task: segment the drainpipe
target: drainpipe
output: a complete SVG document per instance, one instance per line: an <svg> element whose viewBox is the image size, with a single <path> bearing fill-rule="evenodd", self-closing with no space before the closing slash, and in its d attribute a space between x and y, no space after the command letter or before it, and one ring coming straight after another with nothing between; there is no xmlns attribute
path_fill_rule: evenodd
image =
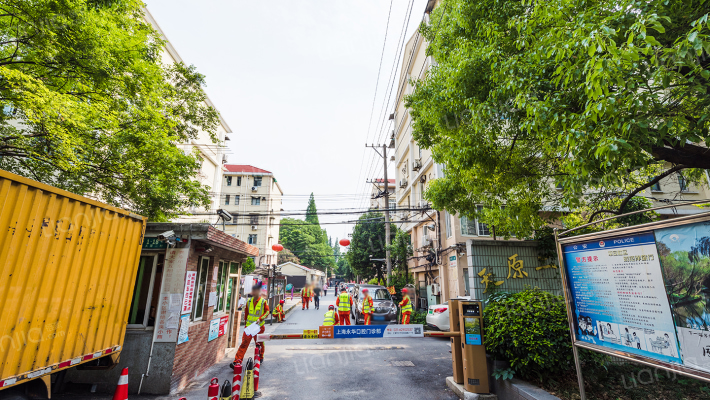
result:
<svg viewBox="0 0 710 400"><path fill-rule="evenodd" d="M137 393L137 395L140 395L144 378L150 376L149 373L154 349L155 339L155 330L154 328L153 338L150 349L148 363L147 362L146 373L142 374ZM188 238L187 247L189 249L191 248L192 224L190 224L190 233ZM164 281L161 281L161 286L159 294L163 292L162 291ZM167 254L167 248L166 251Z"/></svg>

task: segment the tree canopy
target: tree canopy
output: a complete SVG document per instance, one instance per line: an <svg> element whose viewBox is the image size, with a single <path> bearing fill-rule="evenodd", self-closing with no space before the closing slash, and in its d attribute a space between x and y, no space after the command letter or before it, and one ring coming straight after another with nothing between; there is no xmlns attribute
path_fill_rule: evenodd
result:
<svg viewBox="0 0 710 400"><path fill-rule="evenodd" d="M300 260L300 264L305 266L312 267L323 270L327 267L333 268L335 265L335 259L333 255L333 250L328 244L326 231L321 229L319 225L309 223L305 221L291 218L282 218L280 228L280 242L296 256Z"/></svg>
<svg viewBox="0 0 710 400"><path fill-rule="evenodd" d="M487 1L443 0L432 14L430 25L422 24L421 32L430 44L427 51L437 62L406 99L413 121L414 137L421 145L432 150L434 159L445 166L445 177L432 182L427 193L435 208L481 218L495 226L501 235L528 236L546 223L539 211L557 211L591 207L590 219L601 213L624 213L632 198L661 179L681 173L686 181L699 181L710 164L706 144L710 138L710 66L709 3L703 0L599 0L575 2L563 0L521 2L516 0Z"/></svg>
<svg viewBox="0 0 710 400"><path fill-rule="evenodd" d="M309 202L307 208L305 221L311 224L319 225L319 219L317 213L317 208L315 202L314 195L312 192L309 199Z"/></svg>
<svg viewBox="0 0 710 400"><path fill-rule="evenodd" d="M370 259L386 259L385 225L383 213L371 211L361 216L353 231L352 238L346 257L351 270L365 279L376 277L380 279L385 278L386 270L384 261L374 261ZM390 233L391 239L390 251L393 270L407 273L407 260L412 254L411 242L409 235L392 225Z"/></svg>
<svg viewBox="0 0 710 400"><path fill-rule="evenodd" d="M40 0L36 1L4 0L0 6L0 104L0 168L79 194L90 194L107 203L130 209L157 221L166 220L193 206L207 206L210 200L208 189L194 179L200 168L199 156L185 151L176 145L196 138L201 129L214 139L219 120L217 111L205 104L204 78L194 67L181 64L162 65L163 40L143 16L144 3L139 0Z"/></svg>

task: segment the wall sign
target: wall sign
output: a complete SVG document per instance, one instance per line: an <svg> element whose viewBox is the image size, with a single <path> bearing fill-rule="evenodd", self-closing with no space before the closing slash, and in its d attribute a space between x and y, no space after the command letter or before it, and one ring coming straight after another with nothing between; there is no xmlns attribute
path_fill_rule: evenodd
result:
<svg viewBox="0 0 710 400"><path fill-rule="evenodd" d="M623 354L631 358L639 358L669 369L679 369L710 380L710 272L710 216L705 215L694 219L698 222L674 226L673 220L656 223L656 228L638 232L630 229L627 235L610 235L598 234L560 240L568 295L567 302L574 326L573 338L576 344L612 354ZM592 236L594 240L583 240Z"/></svg>
<svg viewBox="0 0 710 400"><path fill-rule="evenodd" d="M455 255L453 255L449 257L449 267L454 268L458 267L457 266L457 256Z"/></svg>
<svg viewBox="0 0 710 400"><path fill-rule="evenodd" d="M220 318L217 318L210 321L208 338L208 342L213 340L219 337Z"/></svg>
<svg viewBox="0 0 710 400"><path fill-rule="evenodd" d="M184 280L189 251L189 247L183 249L168 249L166 253L159 299L156 316L156 328L154 332L154 342L176 342L178 337L178 321L180 317L180 309L175 306L184 289Z"/></svg>
<svg viewBox="0 0 710 400"><path fill-rule="evenodd" d="M188 271L186 274L185 281L183 299L181 314L186 314L191 313L194 293L196 282L197 271Z"/></svg>

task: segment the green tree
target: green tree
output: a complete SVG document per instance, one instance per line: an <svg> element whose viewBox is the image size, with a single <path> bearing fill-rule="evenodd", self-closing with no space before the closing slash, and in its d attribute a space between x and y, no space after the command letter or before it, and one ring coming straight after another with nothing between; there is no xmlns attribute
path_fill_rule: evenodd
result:
<svg viewBox="0 0 710 400"><path fill-rule="evenodd" d="M376 275L379 279L383 279L386 273L384 261L373 261L370 259L385 259L386 255L385 226L383 213L378 212L368 212L360 217L353 231L352 238L346 257L353 273L359 275L363 278L368 279ZM396 238L400 231L396 226L392 226L390 234L392 243L397 243ZM401 260L392 255L393 265L397 265ZM401 250L403 254L411 250L397 246L397 251Z"/></svg>
<svg viewBox="0 0 710 400"><path fill-rule="evenodd" d="M626 212L633 197L663 178L682 172L686 180L699 181L710 164L705 145L710 137L710 56L709 3L703 0L599 0L580 2L554 0L546 2L443 0L433 13L430 24L420 28L429 45L427 52L438 62L405 100L413 119L414 137L421 145L431 149L435 160L445 166L445 177L432 182L426 194L436 208L479 218L495 226L500 235L528 236L547 222L539 214L540 209L550 211L593 207L589 220L603 214Z"/></svg>
<svg viewBox="0 0 710 400"><path fill-rule="evenodd" d="M317 225L309 223L305 221L291 218L282 218L280 228L280 241L284 246L292 251L295 256L299 258L302 265L323 270L327 267L331 268L335 266L335 260L333 256L333 249L328 245L326 232Z"/></svg>
<svg viewBox="0 0 710 400"><path fill-rule="evenodd" d="M278 253L277 260L278 264L282 264L288 262L292 262L297 264L301 263L299 258L296 256L294 254L290 249L284 248L284 250L283 250Z"/></svg>
<svg viewBox="0 0 710 400"><path fill-rule="evenodd" d="M320 226L319 225L319 219L317 214L317 210L313 193L311 193L308 204L306 214L306 219L305 217L306 222L312 224Z"/></svg>
<svg viewBox="0 0 710 400"><path fill-rule="evenodd" d="M205 104L204 79L193 67L181 64L163 65L164 40L143 17L144 2L137 0L36 0L4 0L0 6L0 35L3 39L0 53L0 168L79 194L90 194L107 203L130 209L155 221L164 221L192 207L209 206L208 188L194 180L200 168L200 157L177 146L196 138L200 130L207 132L214 142L219 119L217 112Z"/></svg>
<svg viewBox="0 0 710 400"><path fill-rule="evenodd" d="M256 269L256 265L254 260L251 258L247 258L245 262L242 265L242 275L246 275L251 273L252 272Z"/></svg>
<svg viewBox="0 0 710 400"><path fill-rule="evenodd" d="M399 271L402 275L407 276L409 275L408 268L408 260L413 254L413 248L411 242L411 238L410 234L396 228L396 234L390 246L390 251L392 267L395 270Z"/></svg>

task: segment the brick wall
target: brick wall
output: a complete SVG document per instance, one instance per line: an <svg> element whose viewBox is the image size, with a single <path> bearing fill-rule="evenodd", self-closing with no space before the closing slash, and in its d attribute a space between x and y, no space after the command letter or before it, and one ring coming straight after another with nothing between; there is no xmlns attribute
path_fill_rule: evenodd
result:
<svg viewBox="0 0 710 400"><path fill-rule="evenodd" d="M218 338L208 342L209 329L210 321L214 318L213 307L208 307L209 293L216 289L212 286L214 269L220 260L242 261L244 257L228 251L217 248L208 253L197 253L193 250L202 244L198 242L193 242L187 268L188 271L197 271L198 263L202 256L210 257L210 265L208 269L207 286L208 290L205 300L202 320L191 323L188 332L189 341L176 346L171 383L171 393L184 388L193 379L204 372L210 367L224 358L228 340L228 332Z"/></svg>

